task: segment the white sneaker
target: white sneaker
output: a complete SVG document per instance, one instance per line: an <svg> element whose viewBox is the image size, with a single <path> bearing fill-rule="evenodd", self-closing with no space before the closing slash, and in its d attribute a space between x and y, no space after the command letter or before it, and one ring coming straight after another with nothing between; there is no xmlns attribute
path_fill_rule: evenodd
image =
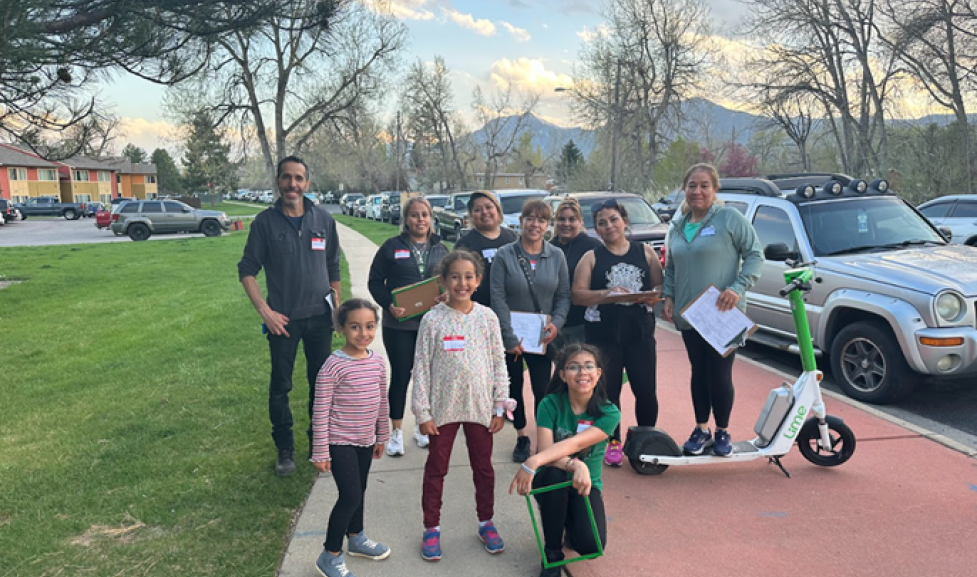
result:
<svg viewBox="0 0 977 577"><path fill-rule="evenodd" d="M429 439L428 435L421 434L417 425L415 425L414 439L419 448L427 448L429 445Z"/></svg>
<svg viewBox="0 0 977 577"><path fill-rule="evenodd" d="M386 452L388 456L402 456L405 454L402 430L400 429L393 429L386 447Z"/></svg>

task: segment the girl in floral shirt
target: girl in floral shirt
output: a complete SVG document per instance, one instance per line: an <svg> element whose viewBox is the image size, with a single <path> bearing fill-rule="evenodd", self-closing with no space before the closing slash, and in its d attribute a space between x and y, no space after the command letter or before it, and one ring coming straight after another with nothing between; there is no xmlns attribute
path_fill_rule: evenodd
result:
<svg viewBox="0 0 977 577"><path fill-rule="evenodd" d="M479 257L465 250L457 250L445 257L441 264L441 281L447 291L447 300L430 310L421 320L414 362L412 409L422 433L428 435L430 442L423 482L422 503L424 530L421 557L433 562L441 558L439 523L444 479L448 471L451 450L458 430L463 427L475 480L476 506L479 521L478 534L489 553L502 553L504 544L492 522L494 511L494 471L491 461L494 434L503 428L503 404L509 392L500 325L492 309L474 302L472 296L482 280L482 265Z"/></svg>

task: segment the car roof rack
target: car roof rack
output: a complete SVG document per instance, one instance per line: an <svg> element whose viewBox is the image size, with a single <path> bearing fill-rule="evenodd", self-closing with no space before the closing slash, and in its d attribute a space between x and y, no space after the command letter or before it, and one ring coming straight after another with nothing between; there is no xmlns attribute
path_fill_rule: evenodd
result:
<svg viewBox="0 0 977 577"><path fill-rule="evenodd" d="M784 192L770 181L762 178L725 178L720 180L720 187L718 192L725 193L751 194L755 195L771 197L784 197Z"/></svg>
<svg viewBox="0 0 977 577"><path fill-rule="evenodd" d="M781 190L792 191L798 187L809 184L819 186L829 180L835 180L841 182L843 186L847 186L854 178L848 175L837 173L815 172L809 172L805 173L790 173L776 174L765 176L765 179L775 183Z"/></svg>

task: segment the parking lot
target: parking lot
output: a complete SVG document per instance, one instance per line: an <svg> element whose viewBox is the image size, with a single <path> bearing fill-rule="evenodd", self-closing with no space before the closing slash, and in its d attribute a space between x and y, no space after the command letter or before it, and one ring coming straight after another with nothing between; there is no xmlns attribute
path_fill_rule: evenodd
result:
<svg viewBox="0 0 977 577"><path fill-rule="evenodd" d="M85 218L73 221L57 218L30 218L26 220L11 222L0 228L0 247L58 245L115 242L133 242L126 236L116 236L108 229L97 230L94 218ZM199 233L153 235L149 241L205 236Z"/></svg>

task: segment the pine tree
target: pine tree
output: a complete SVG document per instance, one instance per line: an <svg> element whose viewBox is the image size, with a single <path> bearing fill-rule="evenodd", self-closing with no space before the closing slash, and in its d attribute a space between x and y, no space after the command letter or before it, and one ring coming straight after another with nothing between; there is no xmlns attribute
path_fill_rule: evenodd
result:
<svg viewBox="0 0 977 577"><path fill-rule="evenodd" d="M557 167L557 173L560 183L565 186L579 167L583 165L584 161L583 155L572 139L562 149L561 157Z"/></svg>
<svg viewBox="0 0 977 577"><path fill-rule="evenodd" d="M172 157L165 149L158 148L153 151L151 158L151 162L156 165L157 170L158 188L160 193L180 195L184 193L184 188L181 175Z"/></svg>
<svg viewBox="0 0 977 577"><path fill-rule="evenodd" d="M224 143L222 135L216 131L212 118L208 113L201 111L195 114L191 120L190 133L185 143L185 151L182 161L185 167L184 184L189 192L219 193L232 190L237 187L236 167L229 159L230 146Z"/></svg>
<svg viewBox="0 0 977 577"><path fill-rule="evenodd" d="M127 158L133 163L145 163L147 160L147 156L146 151L131 143L129 143L123 148L122 155Z"/></svg>

